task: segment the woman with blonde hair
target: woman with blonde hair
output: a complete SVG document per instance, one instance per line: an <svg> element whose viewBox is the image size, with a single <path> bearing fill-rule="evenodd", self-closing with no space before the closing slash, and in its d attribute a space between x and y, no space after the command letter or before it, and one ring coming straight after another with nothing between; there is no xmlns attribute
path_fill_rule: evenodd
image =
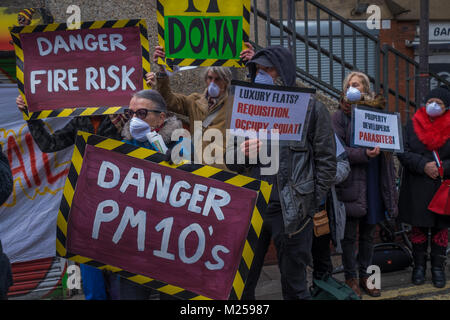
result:
<svg viewBox="0 0 450 320"><path fill-rule="evenodd" d="M351 147L351 111L353 106L360 105L380 110L384 109L384 99L380 96L375 95L370 89L369 78L362 72L351 72L345 79L343 85L343 95L340 102L340 109L334 113L332 120L335 132L344 143L351 169L348 178L336 186L337 198L344 203L347 216L344 235L344 239L341 241L343 253L342 257L346 282L357 294L361 296L360 287L371 296L381 296L381 291L375 288L371 290L367 285L367 281L370 275L366 269L372 264L374 235L376 224L385 219L386 213L393 217L397 215L397 207L398 197L395 182L396 176L392 154L387 152L381 152L379 146L373 149L358 147ZM357 269L359 269L359 284L357 278ZM356 249L356 241L359 245Z"/></svg>

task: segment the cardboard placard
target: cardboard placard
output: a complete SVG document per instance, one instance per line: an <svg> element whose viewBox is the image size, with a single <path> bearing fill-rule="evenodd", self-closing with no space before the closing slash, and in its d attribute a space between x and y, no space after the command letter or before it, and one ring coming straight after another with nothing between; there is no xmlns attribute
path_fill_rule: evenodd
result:
<svg viewBox="0 0 450 320"><path fill-rule="evenodd" d="M352 132L351 147L360 147L373 148L379 146L381 151L387 151L401 153L403 152L403 140L401 122L399 113L393 113L357 105L352 108Z"/></svg>
<svg viewBox="0 0 450 320"><path fill-rule="evenodd" d="M272 188L267 183L207 166L190 164L170 165L164 161L164 155L148 149L138 147L116 140L79 132L76 142L71 166L66 184L58 218L57 245L58 255L78 262L113 271L128 279L183 299L240 299L262 225L261 213L267 205Z"/></svg>
<svg viewBox="0 0 450 320"><path fill-rule="evenodd" d="M277 129L278 131L280 140L290 140L302 142L304 143L311 109L309 104L311 96L315 91L314 89L293 87L286 87L265 85L232 80L232 85L233 103L230 124L230 130L234 135L241 136L245 136L249 134L249 130L257 131L266 129L268 138L270 138L270 129Z"/></svg>
<svg viewBox="0 0 450 320"><path fill-rule="evenodd" d="M147 88L145 81L145 74L150 71L147 31L145 20L113 20L111 21L97 21L81 23L80 29L69 30L65 24L55 24L20 27L14 27L10 29L16 53L18 88L28 107L28 114L24 114L25 120L52 117L85 116L120 113L127 107L132 93Z"/></svg>
<svg viewBox="0 0 450 320"><path fill-rule="evenodd" d="M165 65L171 70L175 65L182 66L212 66L245 67L238 56L244 47L243 43L248 41L250 30L250 0L157 0L158 37L159 45L165 48L166 57L165 61L160 58L158 62Z"/></svg>

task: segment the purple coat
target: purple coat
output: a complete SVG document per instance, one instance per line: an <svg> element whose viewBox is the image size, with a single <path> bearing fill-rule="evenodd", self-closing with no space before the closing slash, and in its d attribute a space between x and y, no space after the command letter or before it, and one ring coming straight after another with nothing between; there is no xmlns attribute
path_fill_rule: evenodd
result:
<svg viewBox="0 0 450 320"><path fill-rule="evenodd" d="M344 143L351 169L350 173L346 180L336 186L337 198L344 203L346 210L347 216L356 217L364 217L367 213L367 167L369 160L365 148L354 148L350 147L351 137L351 118L341 110L339 110L333 114L332 119L333 125L335 132ZM380 171L380 189L385 208L391 217L396 217L398 213L398 194L395 182L396 176L392 153L382 152L381 156Z"/></svg>

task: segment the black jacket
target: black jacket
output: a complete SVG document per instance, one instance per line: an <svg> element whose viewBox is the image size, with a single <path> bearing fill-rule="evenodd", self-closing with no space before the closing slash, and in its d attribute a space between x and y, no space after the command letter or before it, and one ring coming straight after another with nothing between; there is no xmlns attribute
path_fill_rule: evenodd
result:
<svg viewBox="0 0 450 320"><path fill-rule="evenodd" d="M307 134L307 141L303 147L299 141L280 141L279 150L279 170L275 177L277 189L271 192L278 192L279 198L281 204L284 224L284 232L290 234L297 231L303 226L305 218L312 217L326 197L328 191L335 181L336 169L336 149L330 114L325 106L312 97L310 101L311 113ZM271 46L256 53L253 59L261 55L265 55L270 60L277 70L282 85L289 86L295 86L295 63L292 56L288 50L279 46ZM265 179L259 174L261 165L236 165L226 164L229 169L241 173L250 169L252 178ZM233 141L227 145L227 151L235 154L239 147ZM252 82L256 75L256 69L253 63L248 63Z"/></svg>
<svg viewBox="0 0 450 320"><path fill-rule="evenodd" d="M2 205L8 198L12 191L13 185L13 180L10 168L8 159L3 153L0 145L0 205ZM0 299L7 295L6 294L9 288L13 283L12 275L11 270L10 263L8 258L3 252L1 241L0 242Z"/></svg>
<svg viewBox="0 0 450 320"><path fill-rule="evenodd" d="M435 214L427 209L428 205L441 184L440 179L433 180L425 174L424 169L425 164L434 160L432 153L419 139L415 133L412 121L410 120L405 128L404 137L404 153L397 155L403 167L399 203L399 217L400 221L419 227L436 227L441 229L450 227L450 216L444 216ZM444 175L444 179L450 179L450 140L447 141L438 151L441 161L445 162Z"/></svg>
<svg viewBox="0 0 450 320"><path fill-rule="evenodd" d="M84 116L82 117L74 117L65 127L50 134L45 128L42 120L31 120L27 121L30 132L34 140L39 147L41 151L46 153L59 151L73 145L77 135L77 131L83 131L91 133L94 133L94 129L89 116ZM102 136L119 140L121 140L121 134L111 121L109 116L102 116L102 120L97 130L96 134Z"/></svg>
<svg viewBox="0 0 450 320"><path fill-rule="evenodd" d="M7 158L3 153L1 149L1 144L0 147L0 205L2 205L8 198L12 191L13 185L13 180L10 167L9 162Z"/></svg>

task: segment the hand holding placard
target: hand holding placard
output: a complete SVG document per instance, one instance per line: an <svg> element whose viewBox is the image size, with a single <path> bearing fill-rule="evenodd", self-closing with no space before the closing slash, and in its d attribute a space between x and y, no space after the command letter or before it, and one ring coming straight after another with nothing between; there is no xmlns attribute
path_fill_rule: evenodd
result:
<svg viewBox="0 0 450 320"><path fill-rule="evenodd" d="M249 157L253 158L257 157L257 155L259 151L262 146L262 141L258 139L251 139L243 142L240 146L241 151L244 153L246 157Z"/></svg>
<svg viewBox="0 0 450 320"><path fill-rule="evenodd" d="M431 179L437 179L439 176L439 171L437 167L436 162L432 161L425 164L424 171Z"/></svg>
<svg viewBox="0 0 450 320"><path fill-rule="evenodd" d="M371 151L370 149L366 149L366 154L368 157L373 158L379 155L380 153L380 147L378 146L373 149Z"/></svg>

